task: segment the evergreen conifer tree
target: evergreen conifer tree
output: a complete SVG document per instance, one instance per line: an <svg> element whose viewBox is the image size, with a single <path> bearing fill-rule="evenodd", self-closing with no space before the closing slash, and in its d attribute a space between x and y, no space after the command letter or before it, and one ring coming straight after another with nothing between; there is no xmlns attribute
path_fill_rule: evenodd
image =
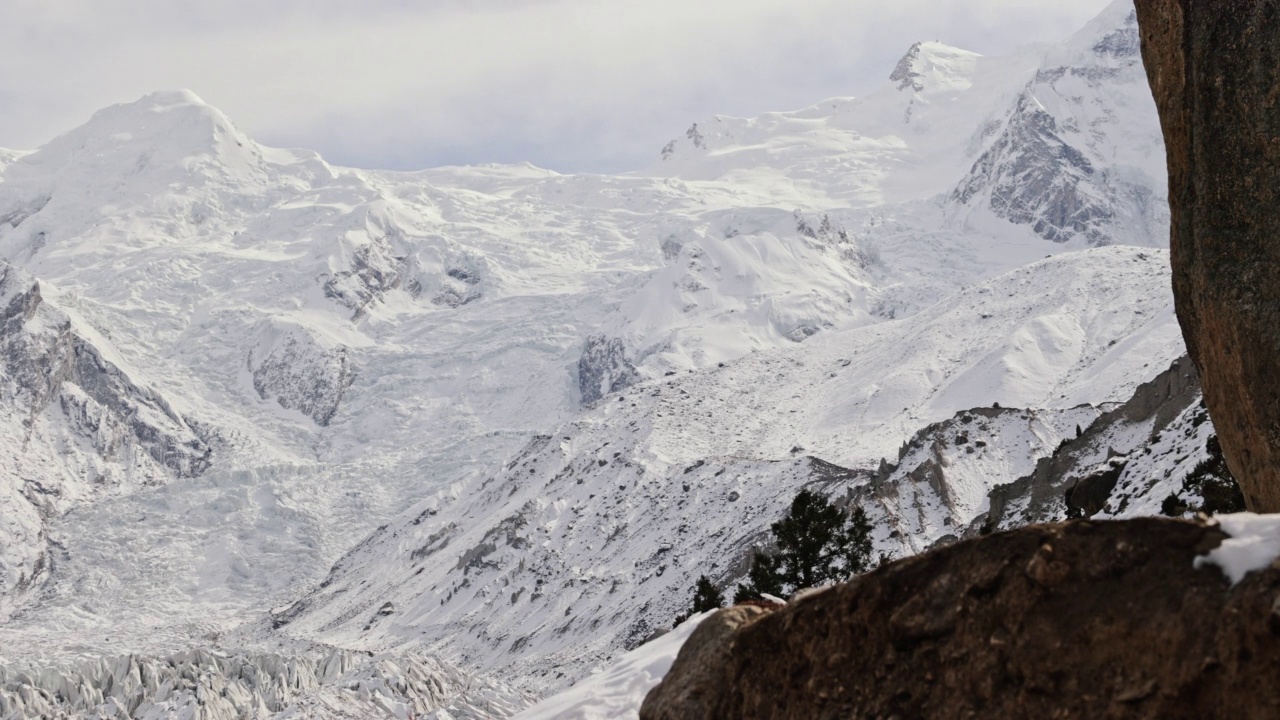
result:
<svg viewBox="0 0 1280 720"><path fill-rule="evenodd" d="M848 516L820 495L803 489L795 498L786 516L771 526L776 551L770 552L755 551L747 583L739 587L735 595L735 602L759 598L764 594L786 597L803 588L820 586L849 579L867 569L871 554L870 523L862 509L857 507Z"/></svg>
<svg viewBox="0 0 1280 720"><path fill-rule="evenodd" d="M676 617L675 624L678 625L693 615L720 608L724 606L725 602L723 594L706 575L701 575L696 583L694 595L691 608Z"/></svg>

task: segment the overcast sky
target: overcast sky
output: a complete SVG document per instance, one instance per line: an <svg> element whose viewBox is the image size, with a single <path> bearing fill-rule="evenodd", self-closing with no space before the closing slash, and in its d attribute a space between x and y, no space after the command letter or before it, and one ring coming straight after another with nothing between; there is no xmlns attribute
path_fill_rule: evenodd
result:
<svg viewBox="0 0 1280 720"><path fill-rule="evenodd" d="M444 164L525 161L563 171L617 171L644 168L664 144L693 122L714 114L743 115L798 108L831 96L863 94L885 80L900 56L917 40L938 40L986 54L998 54L1028 42L1063 39L1108 5L1105 0L358 0L0 0L0 147L33 148L84 121L95 109L163 89L189 88L228 114L243 130L265 145L315 148L332 162L349 166L412 169Z"/></svg>

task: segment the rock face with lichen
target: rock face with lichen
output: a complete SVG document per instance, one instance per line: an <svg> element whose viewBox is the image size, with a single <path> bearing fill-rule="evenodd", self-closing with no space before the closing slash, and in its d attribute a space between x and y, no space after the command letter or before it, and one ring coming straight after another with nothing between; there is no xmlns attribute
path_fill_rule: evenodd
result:
<svg viewBox="0 0 1280 720"><path fill-rule="evenodd" d="M1196 557L1219 545L1226 536L1219 528L1174 520L1144 519L1122 522L1075 522L1031 527L968 541L886 566L846 584L798 598L780 611L720 624L710 617L707 642L695 643L701 628L693 635L669 674L645 699L641 720L696 718L1133 718L1276 717L1280 694L1270 672L1280 660L1279 568L1249 574L1234 588L1215 565L1196 566ZM687 662L686 653L695 653L708 662Z"/></svg>
<svg viewBox="0 0 1280 720"><path fill-rule="evenodd" d="M1280 196L1280 4L1275 0L1137 0L1143 56L1166 138L1172 220L1171 249L1176 310L1191 356L1200 371L1205 399L1218 431L1223 453L1241 486L1250 509L1262 512L1280 511L1280 393L1275 382L1280 371L1280 286L1280 216L1275 212Z"/></svg>

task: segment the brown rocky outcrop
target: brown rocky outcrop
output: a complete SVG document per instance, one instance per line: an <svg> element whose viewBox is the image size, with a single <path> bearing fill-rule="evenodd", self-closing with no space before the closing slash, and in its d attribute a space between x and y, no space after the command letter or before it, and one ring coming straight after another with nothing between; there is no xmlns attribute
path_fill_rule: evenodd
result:
<svg viewBox="0 0 1280 720"><path fill-rule="evenodd" d="M1144 62L1161 118L1168 156L1173 282L1177 313L1190 354L1200 372L1206 402L1230 469L1242 487L1249 509L1260 512L1280 512L1280 211L1280 4L1280 0L1136 0Z"/></svg>
<svg viewBox="0 0 1280 720"><path fill-rule="evenodd" d="M1194 569L1195 557L1218 545L1225 536L1219 529L1180 520L1144 519L1120 522L1079 521L1030 527L968 541L885 566L852 582L804 597L773 613L740 618L740 609L724 610L696 632L665 679L648 696L640 713L643 720L694 718L1263 718L1280 717L1280 569L1273 565L1232 586L1214 565Z"/></svg>
<svg viewBox="0 0 1280 720"><path fill-rule="evenodd" d="M664 683L663 692L649 695L645 703L645 711L654 717L708 717L719 697L719 690L705 682L705 669L724 666L730 661L733 650L733 633L771 612L771 608L761 605L743 604L722 610L702 622L685 642Z"/></svg>

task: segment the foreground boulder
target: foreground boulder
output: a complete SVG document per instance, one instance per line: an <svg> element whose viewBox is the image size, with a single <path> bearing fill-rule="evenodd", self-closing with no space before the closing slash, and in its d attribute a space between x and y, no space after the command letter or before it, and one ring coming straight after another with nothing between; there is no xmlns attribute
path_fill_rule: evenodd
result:
<svg viewBox="0 0 1280 720"><path fill-rule="evenodd" d="M771 614L723 610L694 632L665 680L650 692L641 711L642 720L709 718L1280 718L1280 569L1274 566L1249 574L1234 588L1214 564L1195 567L1197 557L1217 547L1227 535L1218 528L1180 520L1143 519L1119 522L1080 521L1032 527L971 540L883 567L850 583L806 596Z"/></svg>
<svg viewBox="0 0 1280 720"><path fill-rule="evenodd" d="M1280 511L1280 307L1280 139L1280 0L1136 0L1144 60L1161 119L1168 155L1173 285L1177 314L1191 356L1199 370L1207 404L1229 467L1243 490L1249 509L1259 513Z"/></svg>

